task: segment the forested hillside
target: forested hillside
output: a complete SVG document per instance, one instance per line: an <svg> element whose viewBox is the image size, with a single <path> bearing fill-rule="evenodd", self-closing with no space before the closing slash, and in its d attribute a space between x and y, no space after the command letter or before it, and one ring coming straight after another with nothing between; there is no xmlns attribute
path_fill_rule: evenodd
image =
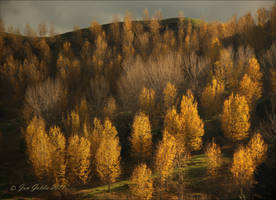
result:
<svg viewBox="0 0 276 200"><path fill-rule="evenodd" d="M276 84L276 4L268 10L261 8L253 15L249 13L239 18L233 17L225 22L207 22L182 16L171 19L163 19L158 11L152 18L145 12L143 21L133 20L131 13L127 13L121 23L116 18L112 24L101 25L94 20L88 29L79 29L63 34L55 34L54 28L42 23L38 26L37 31L27 24L23 34L12 27L5 29L4 21L0 20L0 155L1 162L0 179L1 199L36 197L40 199L239 199L274 199L276 150L276 118L275 114ZM39 189L31 191L34 184L45 185L54 189ZM20 189L23 184L31 188Z"/></svg>

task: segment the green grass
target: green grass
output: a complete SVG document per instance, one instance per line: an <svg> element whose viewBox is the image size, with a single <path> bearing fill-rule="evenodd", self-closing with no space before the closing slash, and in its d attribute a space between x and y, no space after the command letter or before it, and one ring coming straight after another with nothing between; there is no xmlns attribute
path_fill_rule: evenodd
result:
<svg viewBox="0 0 276 200"><path fill-rule="evenodd" d="M82 199L85 198L83 199L91 198L95 197L95 195L100 193L104 193L108 191L108 185L104 185L102 186L101 186L89 189L80 190L74 193L74 194L78 196ZM127 184L128 186L129 182L128 180L123 180L125 181L122 181L111 184L111 192L121 191L127 189Z"/></svg>
<svg viewBox="0 0 276 200"><path fill-rule="evenodd" d="M174 169L173 173L177 173L181 171L185 172L185 182L190 191L199 193L204 190L204 185L208 184L208 181L212 178L207 175L206 171L207 167L207 157L203 154L199 154L197 155L193 155L185 167L183 168ZM111 193L108 193L108 185L104 185L92 188L83 189L73 192L74 199L81 199L79 200L88 199L117 199L120 197L125 197L129 194L128 185L131 182L128 180L122 180L124 181L119 181L115 183L111 184ZM153 174L153 178L159 177L157 174ZM225 158L225 161L228 162L229 158Z"/></svg>
<svg viewBox="0 0 276 200"><path fill-rule="evenodd" d="M190 186L195 186L199 184L204 179L198 179L199 177L203 177L206 175L207 159L205 155L203 154L199 154L201 155L194 155L188 163L186 167L183 169L175 169L173 173L175 173L181 170L185 171L187 175L187 182L192 185ZM79 199L97 199L97 195L102 194L100 193L105 193L109 190L107 185L102 185L104 186L101 186L89 189L80 190L74 193L77 197ZM111 192L115 192L128 193L128 188L129 180L126 180L122 181L111 184ZM153 173L153 178L155 178L159 175ZM101 198L103 198L102 195Z"/></svg>

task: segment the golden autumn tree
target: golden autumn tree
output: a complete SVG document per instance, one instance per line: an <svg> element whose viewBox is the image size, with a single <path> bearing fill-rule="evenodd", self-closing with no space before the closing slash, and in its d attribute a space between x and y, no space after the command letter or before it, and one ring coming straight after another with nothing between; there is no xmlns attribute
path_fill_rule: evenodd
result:
<svg viewBox="0 0 276 200"><path fill-rule="evenodd" d="M102 140L103 134L102 136L104 128L102 123L101 122L98 118L94 118L93 123L93 129L91 135L89 133L89 139L91 143L91 154L92 158L94 158L96 154L96 152L100 144L101 138Z"/></svg>
<svg viewBox="0 0 276 200"><path fill-rule="evenodd" d="M87 139L76 134L70 136L68 143L67 151L67 155L68 161L67 159L68 178L71 183L78 183L76 184L82 183L86 183L88 179L90 164L90 143Z"/></svg>
<svg viewBox="0 0 276 200"><path fill-rule="evenodd" d="M163 98L165 111L166 110L170 108L174 105L176 98L177 94L177 90L175 86L169 82L168 82L166 86L163 91Z"/></svg>
<svg viewBox="0 0 276 200"><path fill-rule="evenodd" d="M134 53L135 49L133 47L134 34L132 30L133 28L132 16L131 15L129 12L126 12L124 19L123 28L124 37L123 44L123 54L125 57L132 56Z"/></svg>
<svg viewBox="0 0 276 200"><path fill-rule="evenodd" d="M243 146L236 150L233 157L233 162L231 167L230 170L234 178L234 179L240 190L241 195L244 196L245 194L244 195L245 190L249 189L253 181L253 177L256 166L253 159L252 158L246 147Z"/></svg>
<svg viewBox="0 0 276 200"><path fill-rule="evenodd" d="M182 135L183 133L186 141L186 145L189 150L198 150L201 148L202 144L202 137L204 134L204 123L202 119L200 117L198 113L197 106L197 102L196 102L192 93L189 89L184 97L182 97L181 104L181 112L180 112Z"/></svg>
<svg viewBox="0 0 276 200"><path fill-rule="evenodd" d="M150 169L148 168L146 164L141 164L135 168L130 179L130 183L131 182L129 186L131 194L134 199L142 199L149 200L152 198L153 188L152 173Z"/></svg>
<svg viewBox="0 0 276 200"><path fill-rule="evenodd" d="M163 137L162 141L158 145L155 157L155 170L160 178L160 183L163 184L166 180L170 174L172 169L173 169L174 161L177 151L177 143L175 137L170 134L165 130L164 129Z"/></svg>
<svg viewBox="0 0 276 200"><path fill-rule="evenodd" d="M260 66L257 59L253 57L249 59L248 68L247 66L246 72L251 79L252 80L255 82L260 82L261 85L261 82L263 75L261 71L260 70Z"/></svg>
<svg viewBox="0 0 276 200"><path fill-rule="evenodd" d="M208 173L213 176L217 174L220 167L221 167L222 163L222 155L220 147L214 142L214 140L212 141L213 142L208 144L206 149L205 150L205 156L206 154L208 158L208 162L207 169Z"/></svg>
<svg viewBox="0 0 276 200"><path fill-rule="evenodd" d="M70 74L70 71L69 71L71 67L71 60L67 57L60 53L58 56L57 63L57 72L59 76L60 76L63 81L67 82Z"/></svg>
<svg viewBox="0 0 276 200"><path fill-rule="evenodd" d="M98 35L102 34L103 30L102 31L102 26L96 21L92 21L90 25L89 29L93 36L93 39L97 38Z"/></svg>
<svg viewBox="0 0 276 200"><path fill-rule="evenodd" d="M258 165L260 164L264 161L265 157L268 147L266 143L265 143L261 134L259 133L255 133L250 140L247 146L249 152L255 164Z"/></svg>
<svg viewBox="0 0 276 200"><path fill-rule="evenodd" d="M167 110L167 112L164 119L164 129L165 129L171 134L175 136L179 134L181 134L182 126L182 122L180 116L177 111L175 107L170 108L172 109Z"/></svg>
<svg viewBox="0 0 276 200"><path fill-rule="evenodd" d="M35 175L41 180L44 178L49 178L50 172L51 174L52 156L52 145L50 144L50 140L48 135L45 130L45 124L44 120L40 118L34 117L30 123L28 125L25 133L25 137L29 159L33 167Z"/></svg>
<svg viewBox="0 0 276 200"><path fill-rule="evenodd" d="M66 163L65 159L66 149L66 140L64 136L59 127L55 126L50 128L49 133L50 142L52 145L52 174L53 182L57 185L66 185L67 183L65 175L66 171Z"/></svg>
<svg viewBox="0 0 276 200"><path fill-rule="evenodd" d="M258 26L264 27L265 23L266 24L269 19L269 11L264 8L259 8L257 11L257 22Z"/></svg>
<svg viewBox="0 0 276 200"><path fill-rule="evenodd" d="M100 143L95 156L96 170L99 176L102 181L108 184L108 190L110 193L110 184L115 181L118 176L119 176L121 172L120 167L120 154L121 148L119 142L119 137L118 139L116 128L110 124L112 123L108 120L105 121L105 126Z"/></svg>
<svg viewBox="0 0 276 200"><path fill-rule="evenodd" d="M213 77L212 84L208 84L206 88L203 91L201 97L201 104L204 110L205 115L206 117L210 117L214 115L218 114L221 112L224 98L224 84L222 83L220 83L214 78Z"/></svg>
<svg viewBox="0 0 276 200"><path fill-rule="evenodd" d="M257 81L253 81L246 73L240 83L239 87L239 91L238 89L240 95L245 97L251 110L255 107L257 101L261 98L262 92L262 88L261 84Z"/></svg>
<svg viewBox="0 0 276 200"><path fill-rule="evenodd" d="M150 123L149 118L147 115L142 112L139 112L141 113L135 115L132 127L132 130L130 140L132 153L134 157L143 160L145 160L150 157L152 148L152 142L151 127Z"/></svg>
<svg viewBox="0 0 276 200"><path fill-rule="evenodd" d="M107 49L108 45L106 39L106 37L105 33L103 33L98 35L95 42L96 44L95 51L93 53L92 60L92 64L93 62L95 72L101 72L103 68L106 54Z"/></svg>
<svg viewBox="0 0 276 200"><path fill-rule="evenodd" d="M231 95L224 103L223 111L221 119L223 131L224 131L224 135L228 138L235 141L236 140L242 140L248 137L248 131L250 127L250 123L249 120L250 116L249 111L249 107L245 97L238 94L234 96L232 93Z"/></svg>
<svg viewBox="0 0 276 200"><path fill-rule="evenodd" d="M91 44L87 39L82 46L80 53L82 59L86 65L89 65L90 64L92 60L91 59L92 52L92 48Z"/></svg>
<svg viewBox="0 0 276 200"><path fill-rule="evenodd" d="M202 137L204 134L204 125L203 121L200 117L197 110L197 103L194 98L190 90L188 90L186 95L182 96L181 106L181 110L179 114L174 107L168 110L165 117L164 122L164 128L170 133L176 137L178 142L183 147L179 147L184 151L188 151L199 150L202 145Z"/></svg>

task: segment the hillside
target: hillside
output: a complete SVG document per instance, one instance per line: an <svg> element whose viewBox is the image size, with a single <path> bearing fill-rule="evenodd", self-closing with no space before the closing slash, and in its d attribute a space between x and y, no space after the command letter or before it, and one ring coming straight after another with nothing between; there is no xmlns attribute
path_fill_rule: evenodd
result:
<svg viewBox="0 0 276 200"><path fill-rule="evenodd" d="M148 21L134 21L127 15L123 21L103 25L93 22L90 27L58 35L45 36L40 29L40 35L30 29L26 31L30 35L23 36L16 33L0 32L0 159L2 164L0 168L0 199L23 199L27 198L50 199L125 199L130 198L143 199L235 199L239 198L252 199L273 199L275 182L270 174L275 171L275 139L276 59L276 9L275 5L265 15L259 10L257 20L249 13L237 19L233 17L224 23L218 22L206 23L198 19L178 18L158 20L154 18Z"/></svg>

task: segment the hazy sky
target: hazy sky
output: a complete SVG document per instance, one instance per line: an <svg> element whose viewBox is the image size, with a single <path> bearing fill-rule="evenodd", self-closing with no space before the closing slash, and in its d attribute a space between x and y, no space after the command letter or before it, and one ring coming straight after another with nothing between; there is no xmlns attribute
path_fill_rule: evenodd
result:
<svg viewBox="0 0 276 200"><path fill-rule="evenodd" d="M213 1L203 0L190 1L186 0L168 1L146 0L142 1L138 0L109 1L105 0L99 1L72 1L72 0L56 1L52 0L48 1L37 0L39 1L25 1L21 0L17 1L9 0L10 1L0 0L0 15L4 21L6 27L10 26L19 27L22 33L27 22L37 31L37 25L42 22L53 23L56 31L60 33L71 31L75 25L81 28L88 27L93 20L97 20L101 24L112 22L113 16L117 16L122 20L126 11L130 11L133 15L135 19L141 19L145 8L148 8L150 15L154 14L157 10L161 10L164 19L165 18L177 17L179 12L182 11L186 17L201 18L207 21L217 20L220 21L225 21L235 14L238 16L242 15L249 11L254 14L257 9L261 7L270 8L273 4L275 0L266 1L264 0L243 0L237 1L231 0L221 1L217 0Z"/></svg>

